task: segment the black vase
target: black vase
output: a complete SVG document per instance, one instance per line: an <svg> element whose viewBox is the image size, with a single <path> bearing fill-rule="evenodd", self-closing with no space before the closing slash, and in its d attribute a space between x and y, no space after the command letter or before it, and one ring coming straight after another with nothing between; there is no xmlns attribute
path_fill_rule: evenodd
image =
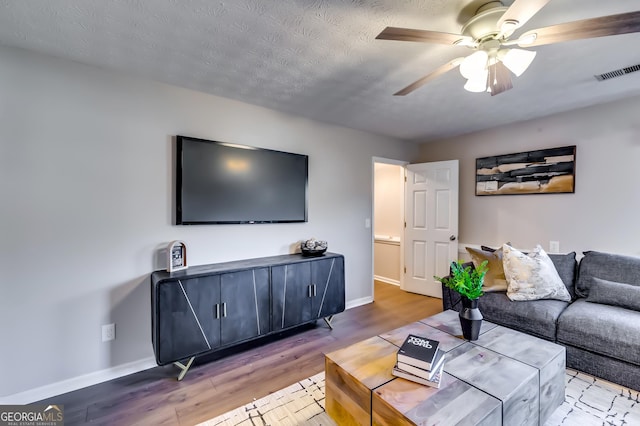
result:
<svg viewBox="0 0 640 426"><path fill-rule="evenodd" d="M463 296L462 299L462 308L459 315L463 336L466 340L474 341L478 339L483 318L483 317L478 307L478 299L471 300Z"/></svg>

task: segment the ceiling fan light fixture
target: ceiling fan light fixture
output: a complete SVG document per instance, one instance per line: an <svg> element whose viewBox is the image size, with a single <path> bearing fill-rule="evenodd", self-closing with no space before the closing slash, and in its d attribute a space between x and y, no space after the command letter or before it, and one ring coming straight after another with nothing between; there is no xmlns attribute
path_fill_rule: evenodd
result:
<svg viewBox="0 0 640 426"><path fill-rule="evenodd" d="M536 55L535 51L520 49L505 49L498 52L499 59L503 62L506 67L517 76L521 76L531 64Z"/></svg>
<svg viewBox="0 0 640 426"><path fill-rule="evenodd" d="M460 72L462 76L468 79L471 79L486 71L488 58L488 54L486 51L480 50L468 56L464 59L460 65Z"/></svg>
<svg viewBox="0 0 640 426"><path fill-rule="evenodd" d="M488 74L488 70L485 68L484 70L469 78L465 85L464 84L464 89L470 92L478 93L487 91Z"/></svg>
<svg viewBox="0 0 640 426"><path fill-rule="evenodd" d="M514 0L504 1L510 6L505 6L501 0L478 0L480 5L473 16L467 20L457 34L437 31L392 27L387 27L375 39L431 43L471 47L477 53L450 61L395 94L399 96L408 94L437 77L459 66L461 74L467 79L465 89L475 91L485 86L492 95L497 95L513 88L512 75L521 76L527 69L535 58L536 52L512 48L513 46L528 47L547 45L568 41L627 34L640 34L640 10L562 23L524 32L518 38L510 39L515 31L523 26L551 0ZM483 85L481 83L488 71L489 77ZM471 3L461 11L466 15Z"/></svg>

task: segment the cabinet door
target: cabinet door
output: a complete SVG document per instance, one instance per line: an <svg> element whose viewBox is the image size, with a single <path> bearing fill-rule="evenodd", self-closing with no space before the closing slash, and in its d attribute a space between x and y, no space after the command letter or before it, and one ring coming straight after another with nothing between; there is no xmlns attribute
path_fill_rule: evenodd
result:
<svg viewBox="0 0 640 426"><path fill-rule="evenodd" d="M341 256L327 259L321 259L311 262L311 281L315 288L312 299L312 313L315 318L323 318L344 311L345 307L344 266L344 260Z"/></svg>
<svg viewBox="0 0 640 426"><path fill-rule="evenodd" d="M268 333L270 329L269 271L267 267L225 274L221 274L221 310L222 314L221 329L221 342L223 346Z"/></svg>
<svg viewBox="0 0 640 426"><path fill-rule="evenodd" d="M205 352L219 345L220 337L219 321L215 319L215 305L219 303L220 287L219 276L214 275L206 277L167 281L160 284L158 290L158 315L159 337L158 347L159 353L158 358L160 365L188 358L194 355Z"/></svg>
<svg viewBox="0 0 640 426"><path fill-rule="evenodd" d="M309 262L301 262L278 266L271 267L272 281L272 307L273 311L272 326L274 331L283 329L301 324L312 319L310 292L310 288L311 268Z"/></svg>

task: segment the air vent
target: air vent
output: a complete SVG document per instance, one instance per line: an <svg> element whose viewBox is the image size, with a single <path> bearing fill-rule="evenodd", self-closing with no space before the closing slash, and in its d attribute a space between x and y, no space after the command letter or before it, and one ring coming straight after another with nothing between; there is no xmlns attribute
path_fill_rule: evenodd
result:
<svg viewBox="0 0 640 426"><path fill-rule="evenodd" d="M599 81L602 81L622 76L633 72L640 71L640 64L612 71L598 75L593 76Z"/></svg>

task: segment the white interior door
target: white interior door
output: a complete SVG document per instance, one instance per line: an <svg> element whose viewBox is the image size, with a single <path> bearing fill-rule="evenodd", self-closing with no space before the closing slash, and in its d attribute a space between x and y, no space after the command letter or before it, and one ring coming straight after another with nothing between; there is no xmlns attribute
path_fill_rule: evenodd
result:
<svg viewBox="0 0 640 426"><path fill-rule="evenodd" d="M405 218L406 222L403 241L404 249L404 274L402 282L404 290L435 297L442 297L441 285L432 276L447 276L450 263L458 258L458 205L459 169L458 160L407 165L406 170L405 203Z"/></svg>

